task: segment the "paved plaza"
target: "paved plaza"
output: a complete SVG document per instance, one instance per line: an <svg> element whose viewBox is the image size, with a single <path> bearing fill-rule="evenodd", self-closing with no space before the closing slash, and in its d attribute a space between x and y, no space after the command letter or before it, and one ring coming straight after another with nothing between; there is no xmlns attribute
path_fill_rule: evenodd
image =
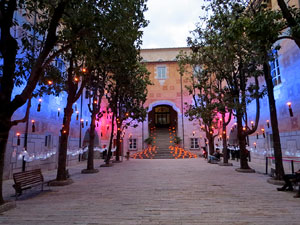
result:
<svg viewBox="0 0 300 225"><path fill-rule="evenodd" d="M266 182L267 176L259 173L249 174L239 173L234 170L238 166L236 161L233 167L223 167L208 163L203 159L183 159L179 160L160 159L156 160L132 160L117 164L109 168L100 168L100 172L96 174L80 174L81 169L85 167L85 162L69 168L74 183L68 186L58 187L53 187L43 192L30 190L16 202L17 207L0 215L0 224L23 225L48 224L86 224L90 225L103 224L168 224L172 225L185 224L300 224L300 199L292 198L295 193L277 192L275 186ZM4 183L6 198L13 194L12 182L11 180ZM45 172L46 177L50 179L55 177L55 171ZM97 168L101 161L96 161Z"/></svg>

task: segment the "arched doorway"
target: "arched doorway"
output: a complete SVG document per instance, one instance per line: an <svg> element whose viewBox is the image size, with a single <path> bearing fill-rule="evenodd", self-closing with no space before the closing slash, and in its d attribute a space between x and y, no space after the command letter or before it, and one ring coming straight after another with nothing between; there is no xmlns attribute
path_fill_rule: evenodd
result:
<svg viewBox="0 0 300 225"><path fill-rule="evenodd" d="M154 128L152 127L161 128L175 127L176 130L177 128L177 120L178 118L177 113L171 106L167 105L160 105L153 107L151 111L149 112L148 119L149 129Z"/></svg>

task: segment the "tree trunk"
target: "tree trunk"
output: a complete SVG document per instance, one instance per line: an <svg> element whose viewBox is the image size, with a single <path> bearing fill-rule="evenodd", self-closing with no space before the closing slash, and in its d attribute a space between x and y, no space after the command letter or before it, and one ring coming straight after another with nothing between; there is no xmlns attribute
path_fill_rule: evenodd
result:
<svg viewBox="0 0 300 225"><path fill-rule="evenodd" d="M116 146L117 144L116 149L116 161L120 161L120 156L121 148L120 150L121 146L121 126L119 124L121 123L117 123L118 130L117 131Z"/></svg>
<svg viewBox="0 0 300 225"><path fill-rule="evenodd" d="M8 139L9 133L11 127L6 125L9 124L10 119L4 118L2 117L0 120L1 121L0 124L1 124L0 129L0 177L0 205L4 204L3 193L3 175L4 171L5 155L6 147Z"/></svg>
<svg viewBox="0 0 300 225"><path fill-rule="evenodd" d="M213 155L215 151L214 148L214 138L212 134L208 133L206 136L208 140L209 144L209 155Z"/></svg>
<svg viewBox="0 0 300 225"><path fill-rule="evenodd" d="M285 0L277 0L277 2L281 10L282 14L284 18L287 22L288 26L291 28L296 28L298 26L299 28L299 25L296 20L291 13L291 12L287 6L287 3L286 5ZM293 33L292 31L292 37L293 37L295 42L300 49L300 32L298 31L296 34L295 30Z"/></svg>
<svg viewBox="0 0 300 225"><path fill-rule="evenodd" d="M66 162L67 160L67 151L68 141L70 126L71 119L73 111L72 107L73 103L68 100L66 108L64 109L64 113L63 126L61 130L61 137L59 145L59 146L58 167L56 180L58 181L62 181L67 180Z"/></svg>
<svg viewBox="0 0 300 225"><path fill-rule="evenodd" d="M225 114L222 114L222 134L223 150L223 163L228 163L227 142L226 126L225 119Z"/></svg>
<svg viewBox="0 0 300 225"><path fill-rule="evenodd" d="M114 123L115 113L113 113L111 127L112 125L111 132L109 146L107 154L107 157L105 161L107 165L108 163L109 165L109 162L111 158L111 153L113 138L114 134L113 136L114 132Z"/></svg>
<svg viewBox="0 0 300 225"><path fill-rule="evenodd" d="M246 150L246 137L244 134L242 120L242 116L240 112L238 112L236 116L237 120L238 138L239 142L240 154L240 169L251 169L248 164L247 155L248 157Z"/></svg>
<svg viewBox="0 0 300 225"><path fill-rule="evenodd" d="M282 154L280 138L279 130L278 125L277 114L275 98L274 99L273 84L272 79L270 71L270 67L268 63L269 62L265 62L263 66L265 81L266 81L268 96L269 103L270 119L272 128L273 140L274 149L275 161L275 169L276 179L282 180L284 175L284 169L282 161Z"/></svg>
<svg viewBox="0 0 300 225"><path fill-rule="evenodd" d="M96 113L93 112L91 115L91 120L90 131L89 133L90 137L88 151L87 169L88 170L94 170L94 149L95 131L95 127Z"/></svg>

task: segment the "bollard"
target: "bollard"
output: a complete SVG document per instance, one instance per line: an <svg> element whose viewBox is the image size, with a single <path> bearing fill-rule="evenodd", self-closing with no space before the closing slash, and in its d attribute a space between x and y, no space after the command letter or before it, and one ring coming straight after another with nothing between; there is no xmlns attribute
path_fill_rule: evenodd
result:
<svg viewBox="0 0 300 225"><path fill-rule="evenodd" d="M266 157L266 176L268 173L268 157Z"/></svg>

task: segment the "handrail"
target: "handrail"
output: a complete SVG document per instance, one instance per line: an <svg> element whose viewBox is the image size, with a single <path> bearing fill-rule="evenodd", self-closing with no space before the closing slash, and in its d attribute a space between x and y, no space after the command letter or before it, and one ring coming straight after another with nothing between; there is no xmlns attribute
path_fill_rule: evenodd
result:
<svg viewBox="0 0 300 225"><path fill-rule="evenodd" d="M296 172L294 170L294 163L300 163L300 157L286 157L282 157L282 161L289 162L291 162L291 167L292 173ZM266 173L264 174L268 174L268 159L275 159L275 157L266 156ZM288 159L291 158L297 158L297 159L299 158L299 160Z"/></svg>

